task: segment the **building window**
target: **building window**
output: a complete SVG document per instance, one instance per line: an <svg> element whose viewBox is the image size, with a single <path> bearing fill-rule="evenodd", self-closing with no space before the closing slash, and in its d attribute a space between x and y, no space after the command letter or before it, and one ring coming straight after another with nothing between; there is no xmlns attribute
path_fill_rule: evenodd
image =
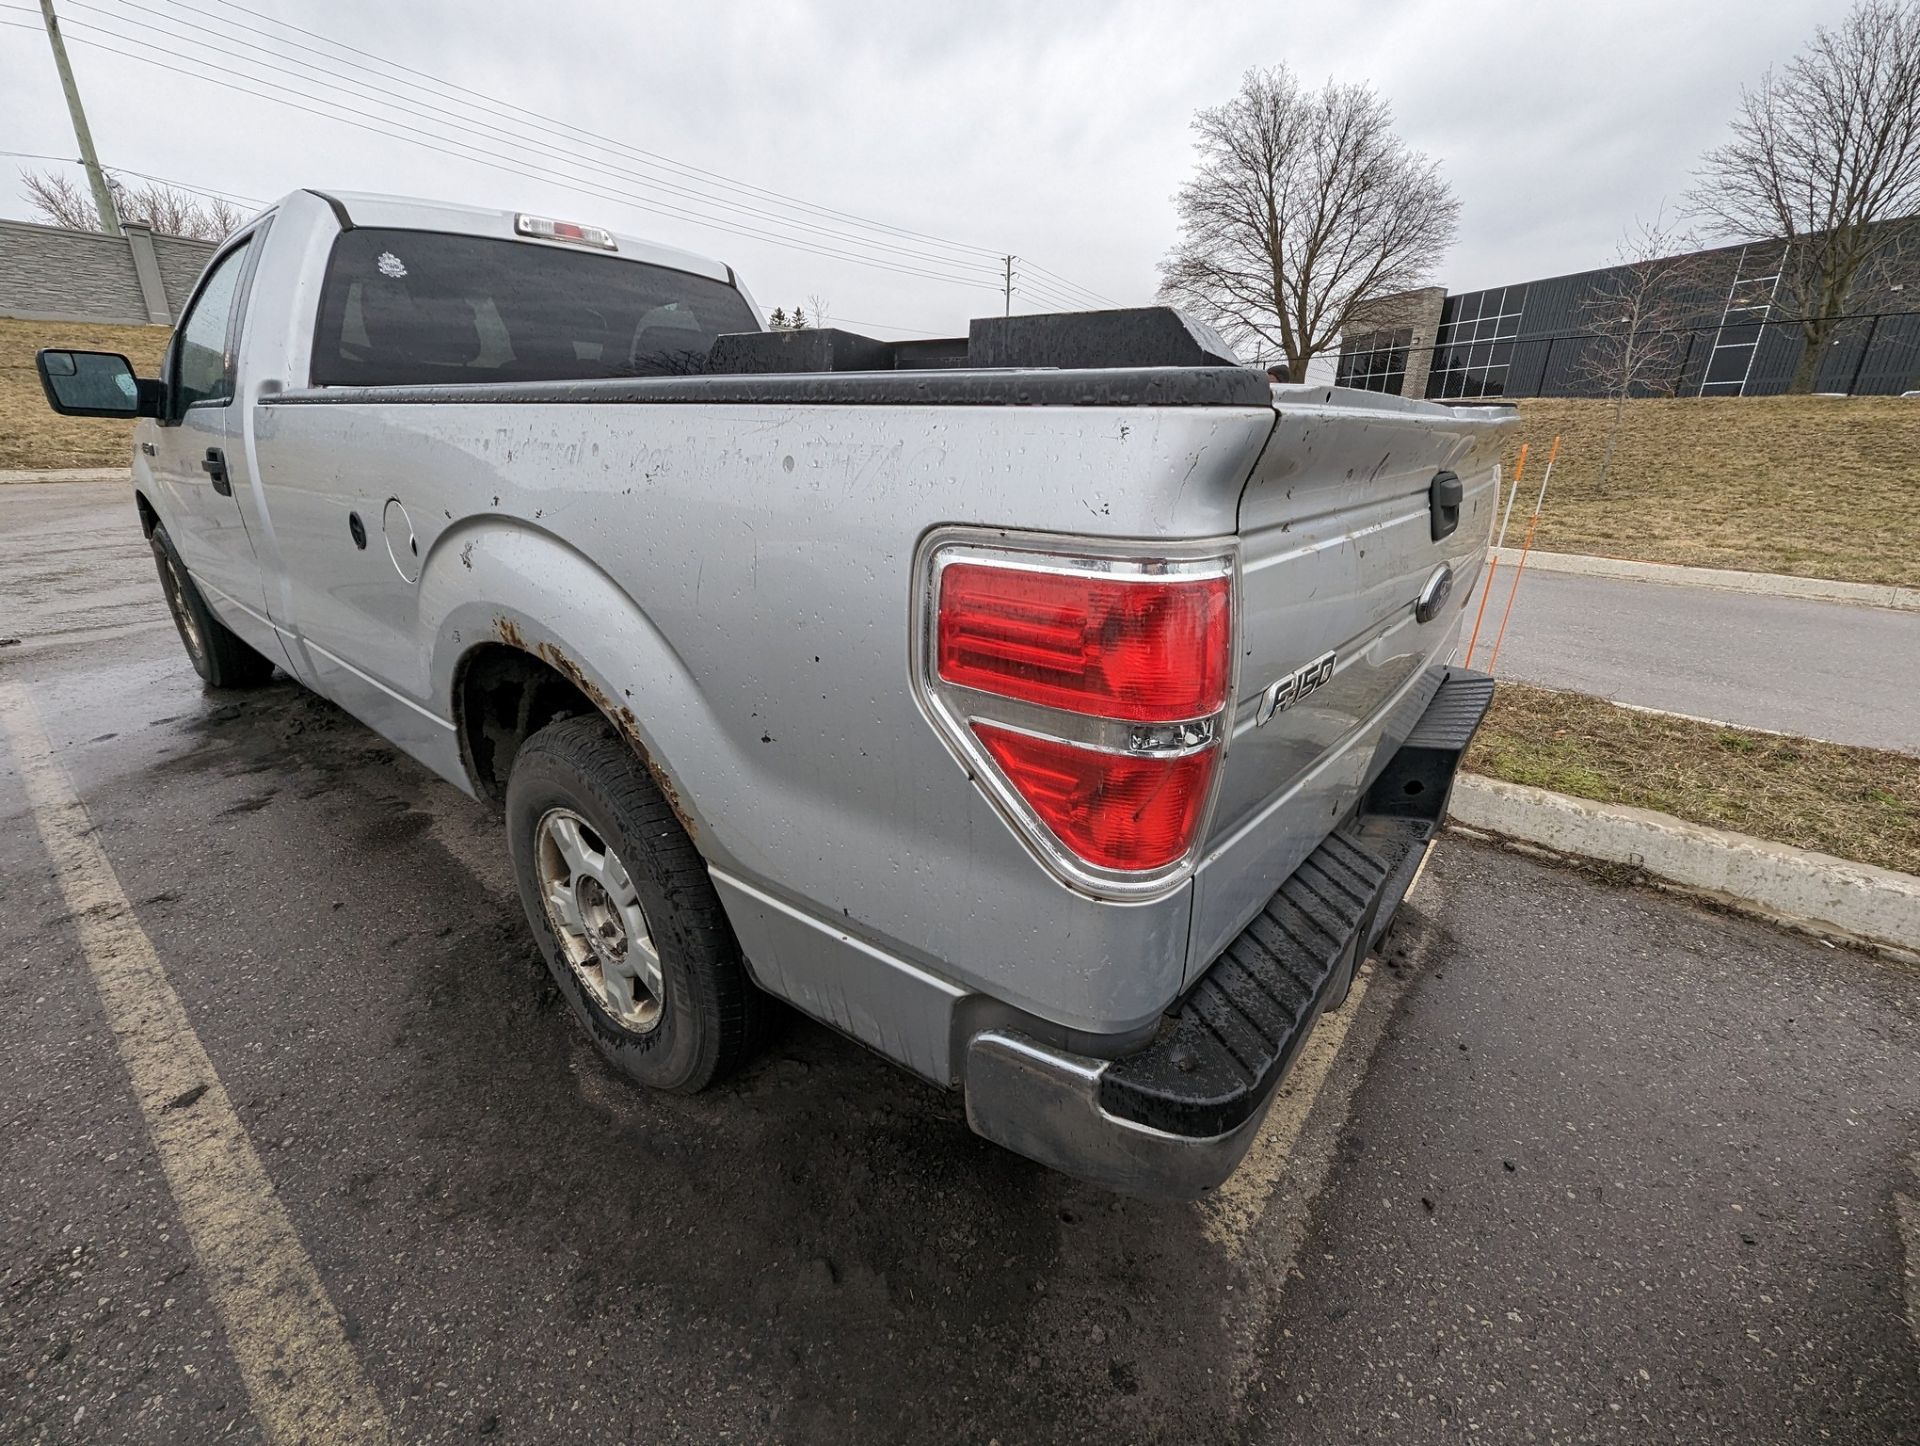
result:
<svg viewBox="0 0 1920 1446"><path fill-rule="evenodd" d="M1522 285L1448 297L1445 301L1426 388L1426 397L1441 399L1503 396L1506 392L1507 374L1528 288Z"/></svg>
<svg viewBox="0 0 1920 1446"><path fill-rule="evenodd" d="M1381 330L1343 338L1336 377L1336 385L1396 394L1403 392L1412 335L1411 327L1392 330Z"/></svg>

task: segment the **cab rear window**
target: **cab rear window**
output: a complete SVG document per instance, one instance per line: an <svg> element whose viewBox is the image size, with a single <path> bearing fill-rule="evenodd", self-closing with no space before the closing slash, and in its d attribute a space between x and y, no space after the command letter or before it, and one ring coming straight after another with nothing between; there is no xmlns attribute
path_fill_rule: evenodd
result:
<svg viewBox="0 0 1920 1446"><path fill-rule="evenodd" d="M660 376L701 373L716 336L760 329L740 292L725 283L650 263L526 242L411 230L358 229L342 234L335 243L323 287L311 368L314 385L392 385Z"/></svg>

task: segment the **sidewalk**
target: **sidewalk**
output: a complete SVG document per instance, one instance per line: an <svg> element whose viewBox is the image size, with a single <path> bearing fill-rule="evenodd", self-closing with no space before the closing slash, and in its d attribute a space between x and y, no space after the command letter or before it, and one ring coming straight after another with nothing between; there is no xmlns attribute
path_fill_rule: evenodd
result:
<svg viewBox="0 0 1920 1446"><path fill-rule="evenodd" d="M61 483L66 482L111 482L128 480L130 474L128 466L99 468L0 470L0 485Z"/></svg>
<svg viewBox="0 0 1920 1446"><path fill-rule="evenodd" d="M1920 959L1920 878L1730 831L1702 826L1649 810L1608 804L1464 773L1457 780L1448 815L1454 824L1544 848L1550 852L1627 865L1654 879L1821 936L1856 942L1909 961Z"/></svg>
<svg viewBox="0 0 1920 1446"><path fill-rule="evenodd" d="M1528 554L1528 570L1688 586L1718 590L1851 603L1920 613L1920 589L1880 583L1853 582L1788 574L1689 566L1598 556L1536 551ZM1520 561L1520 549L1504 547L1493 549L1501 568L1510 568Z"/></svg>

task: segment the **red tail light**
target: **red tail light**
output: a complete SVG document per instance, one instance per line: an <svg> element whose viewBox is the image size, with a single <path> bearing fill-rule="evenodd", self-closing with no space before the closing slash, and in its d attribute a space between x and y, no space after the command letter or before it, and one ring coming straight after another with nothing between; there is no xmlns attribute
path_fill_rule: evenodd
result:
<svg viewBox="0 0 1920 1446"><path fill-rule="evenodd" d="M1231 554L1173 550L1171 555L1130 557L1090 543L1085 553L1060 553L995 542L978 546L952 539L927 553L927 623L920 650L922 694L937 725L1042 860L1069 881L1089 890L1123 896L1164 888L1197 851L1225 743L1232 688L1233 570Z"/></svg>
<svg viewBox="0 0 1920 1446"><path fill-rule="evenodd" d="M1055 708L1125 720L1166 722L1206 716L1221 709L1229 682L1230 581L1225 575L1190 579L1049 572L958 562L942 570L938 633L938 670L941 680Z"/></svg>
<svg viewBox="0 0 1920 1446"><path fill-rule="evenodd" d="M1074 744L1012 731L976 722L973 729L1010 781L1056 837L1088 864L1121 872L1159 869L1180 860L1187 853L1208 797L1217 747L1170 758L1118 755Z"/></svg>

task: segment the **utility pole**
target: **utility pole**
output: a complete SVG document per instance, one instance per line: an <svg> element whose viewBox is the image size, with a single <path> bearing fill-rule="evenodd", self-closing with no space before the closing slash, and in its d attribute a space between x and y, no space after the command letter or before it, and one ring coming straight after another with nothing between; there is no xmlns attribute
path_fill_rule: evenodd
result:
<svg viewBox="0 0 1920 1446"><path fill-rule="evenodd" d="M87 172L97 213L99 229L112 237L122 234L112 193L97 157L53 7L53 0L39 0L45 27L51 45L80 150L82 162Z"/></svg>
<svg viewBox="0 0 1920 1446"><path fill-rule="evenodd" d="M1014 264L1018 257L1007 255L1003 257L1004 269L1004 316L1010 316L1014 277ZM43 4L50 4L50 0L43 0Z"/></svg>

